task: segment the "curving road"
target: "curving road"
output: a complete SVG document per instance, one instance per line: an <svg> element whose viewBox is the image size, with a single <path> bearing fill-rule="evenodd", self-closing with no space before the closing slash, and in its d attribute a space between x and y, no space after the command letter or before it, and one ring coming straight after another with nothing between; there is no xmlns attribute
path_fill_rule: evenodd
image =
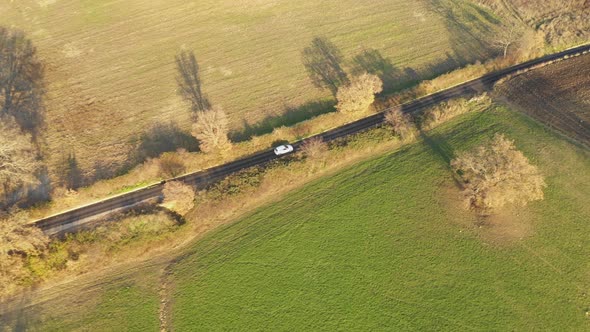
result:
<svg viewBox="0 0 590 332"><path fill-rule="evenodd" d="M69 232L74 232L91 222L110 213L126 209L138 204L161 199L164 182L157 184L54 215L34 221L32 224L42 229L46 234L54 236ZM581 46L526 62L504 69L415 100L401 106L403 112L410 113L416 113L436 104L454 98L472 95L491 90L496 82L504 78L555 60L590 52L590 44ZM175 178L169 180L177 180L193 186L203 187L219 180L231 174L249 167L260 165L281 157L275 156L272 150L268 150L225 164ZM329 141L366 130L381 124L384 120L384 113L387 109L381 112L312 137L320 137L325 141ZM292 144L296 152L305 139Z"/></svg>

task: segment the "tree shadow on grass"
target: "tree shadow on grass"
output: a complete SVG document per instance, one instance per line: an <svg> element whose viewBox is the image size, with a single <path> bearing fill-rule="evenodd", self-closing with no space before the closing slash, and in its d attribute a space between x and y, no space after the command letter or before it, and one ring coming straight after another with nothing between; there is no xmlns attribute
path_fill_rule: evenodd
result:
<svg viewBox="0 0 590 332"><path fill-rule="evenodd" d="M154 158L165 152L174 151L181 148L190 151L199 151L199 143L193 136L183 131L175 123L171 122L166 124L156 124L138 137L134 143L135 149L131 152L130 163L138 164L149 158Z"/></svg>
<svg viewBox="0 0 590 332"><path fill-rule="evenodd" d="M423 140L435 153L444 163L450 167L450 163L455 157L455 153L452 147L439 135L426 133L425 131L420 131L419 135Z"/></svg>
<svg viewBox="0 0 590 332"><path fill-rule="evenodd" d="M455 150L453 148L443 137L442 135L438 135L433 133L428 133L422 130L418 133L420 137L423 141L435 154L444 164L452 176L452 178L457 188L462 188L461 180L458 174L453 170L451 166L451 162L456 156Z"/></svg>
<svg viewBox="0 0 590 332"><path fill-rule="evenodd" d="M310 46L306 47L302 53L302 62L308 73L311 82L317 87L321 89L326 89L330 90L333 96L336 96L339 87L343 86L349 83L348 75L342 67L343 58L342 53L335 44L325 37L320 37L316 36L312 41Z"/></svg>
<svg viewBox="0 0 590 332"><path fill-rule="evenodd" d="M229 137L232 142L240 142L249 140L253 137L271 133L276 128L284 126L292 126L300 122L311 119L320 115L335 112L335 100L324 100L322 101L316 101L308 102L298 107L286 106L284 111L279 115L268 116L258 123L250 124L244 120L244 125L242 129L230 132Z"/></svg>
<svg viewBox="0 0 590 332"><path fill-rule="evenodd" d="M498 50L493 47L489 41L494 37L495 29L501 22L488 12L475 4L448 1L446 0L429 0L428 2L431 10L441 16L445 23L452 48L454 53L451 57L456 59L461 65L477 60L481 60L498 55Z"/></svg>
<svg viewBox="0 0 590 332"><path fill-rule="evenodd" d="M365 72L371 74L376 75L383 81L383 93L388 93L410 87L418 83L420 79L419 73L415 70L409 67L401 68L394 66L390 59L383 57L379 50L373 49L364 50L353 58L351 67L353 75L359 75Z"/></svg>
<svg viewBox="0 0 590 332"><path fill-rule="evenodd" d="M26 331L39 322L42 315L41 314L39 305L32 305L32 299L34 291L34 286L33 289L22 292L21 294L10 299L5 302L0 302L0 327L4 327L8 331Z"/></svg>

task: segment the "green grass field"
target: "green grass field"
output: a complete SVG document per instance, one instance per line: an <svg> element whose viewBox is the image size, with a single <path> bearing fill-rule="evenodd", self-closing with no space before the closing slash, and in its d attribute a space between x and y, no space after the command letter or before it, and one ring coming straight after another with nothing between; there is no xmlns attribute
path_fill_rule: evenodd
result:
<svg viewBox="0 0 590 332"><path fill-rule="evenodd" d="M0 331L7 331L158 331L159 324L158 313L159 302L157 285L158 274L156 270L143 267L140 277L120 276L109 275L107 282L98 275L85 279L85 283L78 282L75 287L59 287L34 296L24 292L21 298L16 300L17 309L3 312L4 307L0 306Z"/></svg>
<svg viewBox="0 0 590 332"><path fill-rule="evenodd" d="M204 89L213 103L221 105L229 113L233 128L241 128L245 122L253 124L269 116L277 115L328 96L312 87L300 59L301 52L315 36L325 36L341 48L348 61L343 66L353 68L352 58L363 50L374 49L400 71L409 66L424 76L431 76L465 63L490 57L484 46L485 35L493 32L489 28L497 22L486 12L462 0L405 0L360 2L349 0L336 2L265 0L243 2L211 0L193 2L182 0L126 0L21 0L0 2L1 24L25 30L33 40L46 67L47 139L51 166L59 164L67 153L74 150L82 168L89 174L98 163L107 169L121 164L127 157L131 139L154 124L175 121L186 130L190 127L188 109L176 92L174 56L183 48L194 50L201 65Z"/></svg>
<svg viewBox="0 0 590 332"><path fill-rule="evenodd" d="M70 331L74 330L85 331L156 331L159 323L157 314L158 306L158 301L157 294L150 294L151 290L139 287L133 284L129 284L118 288L108 289L98 296L96 305L85 312L80 311L79 308L74 309L79 316L68 315L53 319L42 326L41 330Z"/></svg>
<svg viewBox="0 0 590 332"><path fill-rule="evenodd" d="M177 330L230 330L235 329L296 330L582 330L590 328L590 322L585 313L590 307L590 262L587 258L590 211L587 202L590 192L590 161L588 153L555 136L519 114L499 111L464 116L460 121L429 134L430 144L420 143L361 164L309 186L231 226L212 234L193 248L194 253L175 268L176 289L172 323ZM473 227L473 217L456 209L449 170L445 161L452 152L474 146L499 131L506 133L547 176L546 199L518 212L518 216L502 220L506 224L480 228ZM524 233L519 223L529 225Z"/></svg>
<svg viewBox="0 0 590 332"><path fill-rule="evenodd" d="M193 245L172 270L172 302L169 317L175 330L498 330L588 330L590 325L586 312L590 309L590 262L587 258L590 208L586 201L590 194L590 153L547 130L523 115L499 108L481 113L467 114L429 133L423 141L351 167L334 175L319 180L231 225L215 231ZM489 220L492 225L474 226L475 216L460 209L447 161L455 152L478 145L498 131L505 133L545 174L548 185L545 199L518 210L512 216ZM44 331L103 326L108 330L158 331L157 273L155 267L133 272L133 278L118 278L112 284L101 280L100 296L84 293L74 307L66 307L73 295L59 297L60 306L48 301L38 311L30 310L29 325Z"/></svg>

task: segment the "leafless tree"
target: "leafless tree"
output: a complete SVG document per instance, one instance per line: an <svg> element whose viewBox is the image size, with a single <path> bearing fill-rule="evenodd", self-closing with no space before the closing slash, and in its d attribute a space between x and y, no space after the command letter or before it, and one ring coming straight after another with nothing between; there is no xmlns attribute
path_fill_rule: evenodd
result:
<svg viewBox="0 0 590 332"><path fill-rule="evenodd" d="M494 46L500 48L503 53L503 57L506 58L508 54L510 47L518 42L524 32L522 27L516 23L511 23L504 27L497 33L492 42Z"/></svg>
<svg viewBox="0 0 590 332"><path fill-rule="evenodd" d="M12 31L0 26L0 115L4 116L9 115L15 119L21 129L36 135L43 122L43 115L42 98L44 94L43 77L43 66L37 57L36 50L29 39L20 31Z"/></svg>
<svg viewBox="0 0 590 332"><path fill-rule="evenodd" d="M375 99L375 94L382 92L382 81L378 76L366 73L359 76L354 77L348 85L340 87L337 93L337 99L338 103L336 107L339 111L349 113L366 111L373 103Z"/></svg>
<svg viewBox="0 0 590 332"><path fill-rule="evenodd" d="M31 184L37 184L38 182L36 175L42 165L38 160L36 149L29 134L25 134L20 131L14 121L11 121L9 116L0 117L0 183L2 187L2 195L3 201L13 190L17 189L21 186Z"/></svg>
<svg viewBox="0 0 590 332"><path fill-rule="evenodd" d="M311 138L305 141L301 146L301 150L304 156L309 159L316 161L320 161L325 158L328 151L328 145L319 137L314 137L316 138Z"/></svg>
<svg viewBox="0 0 590 332"><path fill-rule="evenodd" d="M530 164L528 159L516 148L513 141L506 138L501 134L497 134L489 144L477 147L474 151L460 154L451 162L451 166L462 178L467 206L481 212L485 212L511 203L519 205L525 205L530 201L543 199L543 190L546 185L537 167Z"/></svg>
<svg viewBox="0 0 590 332"><path fill-rule="evenodd" d="M195 113L204 111L210 108L210 104L207 98L202 91L201 84L200 69L193 51L182 50L175 58L178 73L177 76L177 81L181 96L191 103L192 111Z"/></svg>
<svg viewBox="0 0 590 332"><path fill-rule="evenodd" d="M400 108L395 108L385 113L385 119L386 123L390 125L395 133L403 140L410 140L415 138L417 130L411 115L403 113Z"/></svg>
<svg viewBox="0 0 590 332"><path fill-rule="evenodd" d="M197 114L196 122L193 124L192 131L193 136L199 140L200 148L203 152L224 151L231 149L231 143L228 138L229 126L227 116L221 107L215 106L209 110L206 110Z"/></svg>
<svg viewBox="0 0 590 332"><path fill-rule="evenodd" d="M347 75L341 66L342 60L342 56L340 51L334 44L324 37L317 37L312 40L311 45L303 50L302 56L302 60L311 80L316 87L323 89L329 89L335 96L339 87L348 83L348 79Z"/></svg>

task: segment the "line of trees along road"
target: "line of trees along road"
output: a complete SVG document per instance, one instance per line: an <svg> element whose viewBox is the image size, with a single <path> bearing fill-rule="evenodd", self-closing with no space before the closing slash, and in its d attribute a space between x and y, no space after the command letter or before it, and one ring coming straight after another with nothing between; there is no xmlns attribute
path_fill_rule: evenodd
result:
<svg viewBox="0 0 590 332"><path fill-rule="evenodd" d="M23 32L0 27L0 207L5 209L15 204L25 202L35 192L44 191L46 197L50 189L48 185L46 170L43 164L43 158L41 148L41 132L44 126L44 119L43 98L45 90L43 80L44 75L43 66L37 56L36 50L32 43Z"/></svg>
<svg viewBox="0 0 590 332"><path fill-rule="evenodd" d="M0 294L17 279L27 277L24 268L27 256L39 254L47 246L49 239L37 228L24 226L28 219L27 215L12 208L19 203L25 203L49 197L50 186L41 149L41 136L44 125L43 97L44 93L43 74L43 66L37 56L36 49L23 32L0 27Z"/></svg>

